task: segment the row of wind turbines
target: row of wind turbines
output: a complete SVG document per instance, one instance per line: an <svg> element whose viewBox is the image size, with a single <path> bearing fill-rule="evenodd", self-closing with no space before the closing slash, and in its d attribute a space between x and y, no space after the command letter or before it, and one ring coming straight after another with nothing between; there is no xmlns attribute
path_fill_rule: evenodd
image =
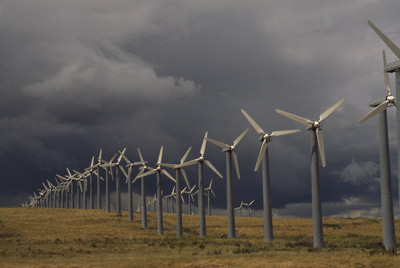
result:
<svg viewBox="0 0 400 268"><path fill-rule="evenodd" d="M206 131L201 147L199 157L192 160L185 161L192 147L187 150L178 163L174 164L162 162L163 149L162 145L155 168L149 167L138 149L140 161L131 163L125 154L126 149L120 151L108 162L101 159L101 150L98 159L98 163L94 165L94 157L90 166L82 173L76 172L72 175L68 168L66 176L57 175L62 181L56 187L49 182L49 188L43 184L47 192L41 190L38 196L30 197L31 205L43 196L48 195L49 189L70 186L72 194L73 189L72 182L76 180L78 186L85 196L88 176L91 183L93 174L97 176L98 188L100 184L100 168L105 169L106 199L106 212L110 211L109 192L107 188L109 183L108 178L109 173L113 177L112 169L115 168L117 196L117 214L121 216L121 206L119 182L122 171L128 184L129 200L129 220L133 221L132 192L132 184L141 178L142 204L142 227L146 228L146 211L145 186L145 177L156 173L157 179L157 216L158 234L163 235L162 194L163 175L175 183L177 237L182 237L182 197L181 174L190 193L194 190L190 185L184 168L193 165L198 165L198 193L199 237L206 237L206 222L204 202L204 164L218 176L224 178L221 174L204 155L207 141L221 148L226 157L227 210L228 232L228 238L235 238L235 222L233 202L232 167L232 157L237 177L240 180L240 174L236 147L250 129L246 129L235 139L231 145L209 138ZM400 64L387 66L385 55L383 53L385 73L385 88L388 94L383 101L370 105L376 107L360 120L360 124L378 114L380 115L380 151L381 173L381 196L384 246L388 250L394 250L396 246L394 231L394 225L393 204L391 190L386 111L387 106L395 105L395 99L391 94L388 75L389 67L397 66L396 77L400 78ZM319 160L320 156L322 167L326 166L325 151L321 123L345 102L345 97L323 112L316 121L311 120L276 108L277 113L305 126L310 133L312 202L313 234L313 243L315 248L324 248L324 242L321 206ZM301 131L298 129L274 131L270 133L265 132L243 108L241 112L260 137L261 146L254 169L256 172L262 165L264 229L264 241L269 242L273 241L273 229L271 208L268 145L272 138L295 133ZM396 55L400 59L400 49L369 21L368 23ZM131 178L133 170L135 165L140 165L139 172L135 178ZM176 171L174 178L165 168L170 168ZM121 163L122 158L126 163L127 173ZM94 201L92 195L89 200L92 209ZM244 203L242 202L238 209L242 209ZM399 91L400 79L397 79ZM101 202L98 195L98 207ZM84 185L84 192L82 188L82 181ZM248 203L249 207L254 201ZM398 127L398 137L400 132ZM117 161L113 162L118 157Z"/></svg>

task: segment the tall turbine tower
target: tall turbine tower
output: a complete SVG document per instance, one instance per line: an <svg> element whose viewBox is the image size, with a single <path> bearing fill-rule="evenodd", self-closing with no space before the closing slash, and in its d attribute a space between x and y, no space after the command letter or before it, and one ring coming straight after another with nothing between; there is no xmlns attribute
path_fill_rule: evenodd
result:
<svg viewBox="0 0 400 268"><path fill-rule="evenodd" d="M295 121L305 125L310 132L311 152L311 172L312 194L312 203L313 225L313 244L315 248L323 248L324 246L322 218L320 194L320 186L319 167L318 150L321 157L322 167L326 166L323 138L321 127L321 123L346 100L343 98L320 115L318 121L314 121L277 109L276 112Z"/></svg>
<svg viewBox="0 0 400 268"><path fill-rule="evenodd" d="M384 72L385 88L388 94L382 102L374 103L370 104L374 109L361 119L360 118L359 123L362 123L379 113L379 138L380 158L381 192L382 228L383 226L383 243L386 249L393 252L396 248L396 243L394 221L393 203L391 181L390 160L388 135L387 118L387 107L390 106L396 105L395 99L391 94L389 77L387 72ZM383 64L385 70L387 67L385 52L383 50Z"/></svg>
<svg viewBox="0 0 400 268"><path fill-rule="evenodd" d="M369 25L390 49L394 53L399 60L400 58L400 48L395 44L384 34L370 21L367 21ZM400 96L400 60L395 61L386 65L384 72L395 73L396 89L396 96ZM398 158L397 156L398 182L398 190L399 198L398 196L399 205L400 207L400 175L399 177L400 171L400 109L396 109L397 129L397 152Z"/></svg>
<svg viewBox="0 0 400 268"><path fill-rule="evenodd" d="M285 135L295 133L300 131L299 129L291 130L274 131L270 134L266 134L263 130L247 113L244 109L240 109L242 113L252 126L259 135L261 135L260 139L261 144L261 148L255 166L254 171L257 171L262 160L262 172L263 198L264 220L264 241L269 242L273 241L273 235L272 214L270 192L270 183L269 168L268 147L268 143L272 140L270 138Z"/></svg>
<svg viewBox="0 0 400 268"><path fill-rule="evenodd" d="M161 168L162 157L163 151L163 146L161 146L161 147L157 163L157 168L137 176L134 181L139 178L156 173L157 173L157 210L158 214L157 215L158 231L158 235L163 235L163 223L162 204L161 183L161 174L165 175L174 182L176 183L175 179L165 170Z"/></svg>
<svg viewBox="0 0 400 268"><path fill-rule="evenodd" d="M233 202L232 169L232 154L233 156L234 162L238 179L240 179L240 175L238 162L237 155L235 151L235 148L242 139L245 136L249 129L248 128L244 131L234 140L233 145L229 145L212 139L206 138L206 140L222 148L222 152L225 152L226 158L226 171L227 193L227 202L228 234L228 238L235 238L235 230L234 211Z"/></svg>
<svg viewBox="0 0 400 268"><path fill-rule="evenodd" d="M212 165L210 161L205 159L204 156L207 140L208 131L207 133L206 131L200 151L200 157L182 164L181 166L183 167L195 164L198 164L198 184L199 192L198 196L199 228L199 237L201 238L206 237L206 222L204 204L204 189L203 162L214 172L221 178L223 178L217 169Z"/></svg>
<svg viewBox="0 0 400 268"><path fill-rule="evenodd" d="M173 164L163 163L159 164L162 166L169 167L175 169L175 179L176 183L175 186L176 192L174 196L175 196L176 200L176 220L177 224L176 226L177 238L181 238L183 233L182 230L182 200L181 195L182 191L181 188L181 184L180 173L182 173L183 177L188 188L189 189L190 189L190 185L185 171L182 167L182 165L185 161L192 147L189 147L188 149L182 157L179 164ZM172 200L171 203L173 203Z"/></svg>
<svg viewBox="0 0 400 268"><path fill-rule="evenodd" d="M105 176L105 204L106 208L105 209L107 213L110 213L111 208L110 207L110 188L109 173L112 177L112 181L113 179L113 174L112 169L111 167L112 163L117 155L117 153L115 153L112 158L108 162L104 160L100 160L104 163L100 166L105 170L106 175ZM110 171L109 169L110 166Z"/></svg>

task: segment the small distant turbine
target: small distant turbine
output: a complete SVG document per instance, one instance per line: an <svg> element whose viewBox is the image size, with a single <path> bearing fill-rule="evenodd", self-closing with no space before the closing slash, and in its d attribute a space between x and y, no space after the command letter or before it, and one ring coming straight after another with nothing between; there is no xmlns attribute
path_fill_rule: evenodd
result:
<svg viewBox="0 0 400 268"><path fill-rule="evenodd" d="M248 213L248 217L250 217L251 212L251 208L250 208L252 204L253 204L255 200L253 200L249 203L242 203L242 205L247 207Z"/></svg>
<svg viewBox="0 0 400 268"><path fill-rule="evenodd" d="M243 201L241 201L240 206L235 208L234 207L234 211L240 210L240 217L242 217L242 211L243 205Z"/></svg>
<svg viewBox="0 0 400 268"><path fill-rule="evenodd" d="M206 188L204 190L207 195L207 199L208 211L208 215L211 215L210 196L210 192L215 198L216 196L213 190L212 189L212 184L213 180L211 179L209 186Z"/></svg>
<svg viewBox="0 0 400 268"><path fill-rule="evenodd" d="M321 126L322 121L323 121L341 105L346 99L344 98L329 108L320 115L318 121L314 121L277 109L276 108L276 112L295 121L305 125L310 132L311 142L311 171L312 193L312 203L313 225L313 243L315 248L324 248L322 217L321 207L320 190L319 165L318 154L318 149L321 156L322 167L326 166L323 138Z"/></svg>
<svg viewBox="0 0 400 268"><path fill-rule="evenodd" d="M206 222L204 204L204 191L203 162L215 173L221 178L223 177L216 168L212 165L210 161L205 159L204 156L207 140L206 141L208 133L206 131L200 151L200 157L196 159L187 162L180 165L183 167L191 165L198 164L198 186L199 190L198 199L199 221L199 237L201 238L206 237Z"/></svg>
<svg viewBox="0 0 400 268"><path fill-rule="evenodd" d="M257 171L261 162L262 162L262 172L263 198L264 220L264 241L269 242L273 241L272 209L271 208L270 185L269 165L268 146L269 143L272 139L274 137L296 133L300 131L299 129L289 130L274 131L268 134L250 117L244 109L240 109L242 113L258 134L261 135L260 140L261 144L261 148L255 165L254 171Z"/></svg>
<svg viewBox="0 0 400 268"><path fill-rule="evenodd" d="M188 195L188 205L189 209L188 212L190 216L192 213L192 205L191 205L194 201L193 194L194 196L194 192L193 192L196 186L195 184L191 189L183 192L184 193Z"/></svg>

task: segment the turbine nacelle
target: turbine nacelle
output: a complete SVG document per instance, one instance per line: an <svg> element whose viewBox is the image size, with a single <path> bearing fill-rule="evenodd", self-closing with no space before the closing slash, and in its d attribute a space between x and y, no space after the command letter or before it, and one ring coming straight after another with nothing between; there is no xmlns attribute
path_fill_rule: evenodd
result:
<svg viewBox="0 0 400 268"><path fill-rule="evenodd" d="M390 95L386 97L386 100L388 100L390 104L396 105L395 104L395 97L391 95Z"/></svg>
<svg viewBox="0 0 400 268"><path fill-rule="evenodd" d="M321 130L321 123L318 121L316 121L312 123L307 126L307 130L311 130L316 129Z"/></svg>

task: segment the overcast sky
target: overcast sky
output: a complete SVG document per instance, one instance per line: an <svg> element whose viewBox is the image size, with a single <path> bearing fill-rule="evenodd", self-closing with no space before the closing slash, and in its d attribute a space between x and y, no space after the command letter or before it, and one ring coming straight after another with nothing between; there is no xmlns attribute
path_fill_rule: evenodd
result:
<svg viewBox="0 0 400 268"><path fill-rule="evenodd" d="M274 112L278 108L315 120L326 109L344 97L348 100L323 123L327 167L321 169L321 186L324 216L379 215L380 197L378 135L378 118L374 118L359 126L358 120L370 110L369 101L385 96L382 61L382 49L386 49L389 63L396 59L366 22L370 20L400 46L399 1L358 0L352 1L265 1L115 0L71 1L48 0L24 1L2 0L0 4L0 165L1 171L0 205L17 205L38 188L45 179L54 180L55 173L66 174L65 167L82 170L90 164L90 158L103 148L105 159L109 159L117 150L127 147L127 156L132 161L139 161L136 148L140 147L145 158L154 166L160 147L164 146L164 162L177 162L189 146L194 146L188 159L197 158L205 131L209 131L209 137L230 144L249 124L239 110L244 108L265 131L300 128L300 133L276 138L269 145L272 205L276 215L309 217L311 213L310 150L309 134L303 126ZM252 128L237 147L242 177L239 182L235 176L234 189L235 206L255 199L254 209L262 209L261 170L253 172L260 145L258 134ZM388 112L394 200L398 207L395 110L391 108ZM226 183L205 167L205 185L213 178L217 197L213 202L214 208L226 208ZM205 156L225 175L225 156L216 145L208 143ZM197 183L197 167L186 168L192 184ZM148 194L153 196L155 179L148 177ZM165 180L164 191L170 192L173 185ZM391 73L392 88L395 92L394 77ZM139 192L139 185L134 184L134 191Z"/></svg>

